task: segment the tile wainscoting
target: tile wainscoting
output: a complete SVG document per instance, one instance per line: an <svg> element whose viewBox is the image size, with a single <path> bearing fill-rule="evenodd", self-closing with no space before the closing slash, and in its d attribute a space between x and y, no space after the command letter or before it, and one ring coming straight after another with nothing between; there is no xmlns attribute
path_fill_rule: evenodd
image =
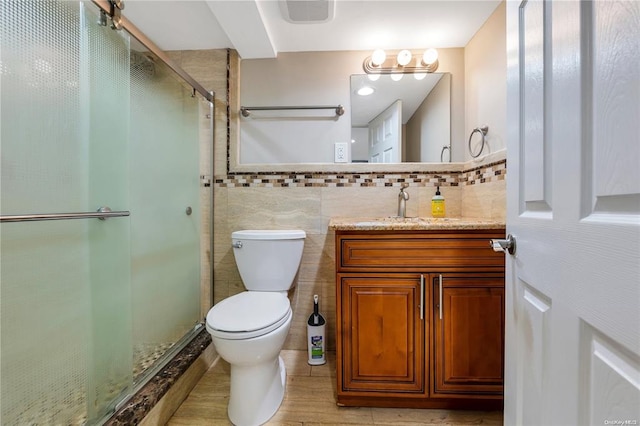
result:
<svg viewBox="0 0 640 426"><path fill-rule="evenodd" d="M504 220L506 215L506 156L502 153L479 163L452 164L451 170L442 169L447 165L436 165L437 171L416 171L404 173L269 172L218 175L213 178L215 230L214 235L214 302L218 301L245 290L235 265L231 245L230 232L242 229L303 229L307 234L302 261L295 288L289 293L295 317L284 349L306 350L306 321L313 308L313 294L320 295L320 309L327 319L327 346L329 350L335 350L335 327L334 233L328 229L329 218L337 216L383 217L397 215L397 195L401 184L408 183L407 216L430 216L430 202L437 185L445 198L448 217L473 217Z"/></svg>

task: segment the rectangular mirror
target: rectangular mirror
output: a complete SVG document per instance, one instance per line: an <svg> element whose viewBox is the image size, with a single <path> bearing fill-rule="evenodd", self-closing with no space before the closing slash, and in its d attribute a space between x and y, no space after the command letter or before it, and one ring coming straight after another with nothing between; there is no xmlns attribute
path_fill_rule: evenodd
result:
<svg viewBox="0 0 640 426"><path fill-rule="evenodd" d="M451 76L447 73L418 74L408 74L378 75L371 79L372 75L363 74L351 75L350 80L351 118L351 161L361 163L433 162L450 162L451 128Z"/></svg>
<svg viewBox="0 0 640 426"><path fill-rule="evenodd" d="M464 138L465 116L465 76L464 48L439 49L439 69L437 73L427 74L424 80L417 81L419 88L410 85L414 74L405 74L389 95L396 100L401 99L403 104L412 105L408 110L415 110L414 115L429 111L428 119L417 120L405 119L406 123L398 132L403 143L401 153L391 162L384 163L381 156L378 165L371 162L367 148L363 153L355 146L362 140L369 140L356 133L363 131L361 122L353 131L352 120L360 109L353 93L351 78L367 78L363 70L363 60L369 52L310 52L280 53L276 59L256 59L242 60L240 64L239 95L237 106L238 136L231 139L229 149L229 167L232 172L279 171L297 170L314 171L408 170L415 163L440 163L441 153L444 164L463 161L465 156L461 144ZM343 105L346 112L337 117L334 110L300 111L253 111L248 118L240 114L240 106L282 106ZM335 152L346 144L348 148L347 162L335 162ZM418 92L420 96L410 99L401 92ZM443 146L452 144L452 149L442 152ZM412 144L411 140L421 141Z"/></svg>

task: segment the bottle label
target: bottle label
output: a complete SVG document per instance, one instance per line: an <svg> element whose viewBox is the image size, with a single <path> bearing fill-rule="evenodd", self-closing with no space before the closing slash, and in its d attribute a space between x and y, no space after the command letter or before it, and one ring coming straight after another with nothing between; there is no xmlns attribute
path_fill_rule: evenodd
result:
<svg viewBox="0 0 640 426"><path fill-rule="evenodd" d="M444 217L445 213L445 207L444 200L433 200L432 203L432 215L435 217Z"/></svg>
<svg viewBox="0 0 640 426"><path fill-rule="evenodd" d="M322 340L322 336L311 336L311 355L312 359L321 359L323 356Z"/></svg>

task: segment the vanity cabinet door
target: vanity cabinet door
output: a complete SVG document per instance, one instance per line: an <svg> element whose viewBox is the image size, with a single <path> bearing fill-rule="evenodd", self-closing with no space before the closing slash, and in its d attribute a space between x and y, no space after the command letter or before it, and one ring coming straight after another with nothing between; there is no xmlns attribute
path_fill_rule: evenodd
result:
<svg viewBox="0 0 640 426"><path fill-rule="evenodd" d="M478 396L485 398L490 395L502 396L504 373L504 276L493 274L432 274L433 314L432 318L433 330L432 355L434 378L431 398L450 398L455 397L471 398Z"/></svg>
<svg viewBox="0 0 640 426"><path fill-rule="evenodd" d="M421 306L425 297L424 292L428 290L419 274L377 274L373 276L366 274L337 274L340 287L338 349L342 362L338 364L338 393L347 395L364 394L382 396L386 393L400 395L405 397L418 396L424 397L426 393L425 376L425 315L421 319Z"/></svg>

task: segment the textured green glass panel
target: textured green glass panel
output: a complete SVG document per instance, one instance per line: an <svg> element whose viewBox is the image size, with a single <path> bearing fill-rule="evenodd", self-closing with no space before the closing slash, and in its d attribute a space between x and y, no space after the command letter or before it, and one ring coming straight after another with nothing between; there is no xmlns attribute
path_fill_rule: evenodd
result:
<svg viewBox="0 0 640 426"><path fill-rule="evenodd" d="M61 424L86 419L86 389L88 377L88 307L89 286L87 224L82 221L67 222L11 223L0 225L0 305L1 349L0 404L3 424ZM87 201L87 166L80 126L79 8L77 3L33 2L0 2L1 97L1 118L0 213L5 214L48 213L86 210Z"/></svg>
<svg viewBox="0 0 640 426"><path fill-rule="evenodd" d="M132 248L132 268L134 365L145 365L151 362L177 341L199 321L200 279L199 240L200 228L199 181L198 99L191 96L191 90L178 80L170 69L147 53L131 51L131 160L134 165L131 174ZM189 206L192 214L185 213Z"/></svg>
<svg viewBox="0 0 640 426"><path fill-rule="evenodd" d="M81 424L104 415L122 389L131 385L131 308L128 218L114 218L106 221L90 220L8 223L0 225L0 270L1 386L0 399L2 424ZM0 2L1 66L1 121L0 214L50 213L95 211L101 204L126 211L128 198L127 175L119 182L109 170L128 170L128 140L112 144L100 125L108 114L111 119L125 118L125 136L127 131L129 93L120 94L116 105L92 106L89 98L112 88L102 79L118 68L127 79L117 82L128 88L128 48L121 35L116 35L122 55L94 48L107 27L91 31L86 24L96 26L97 14L93 13L87 20L79 2L40 0ZM106 143L116 163L103 164Z"/></svg>
<svg viewBox="0 0 640 426"><path fill-rule="evenodd" d="M94 6L82 4L82 74L86 82L83 100L87 136L89 179L88 197L91 207L107 206L114 210L129 210L129 175L130 70L130 55L129 36L124 31L114 31L108 26L98 26L98 14ZM90 336L91 346L88 394L88 418L98 419L117 403L121 394L126 394L132 384L132 339L130 241L130 218L116 218L103 221L89 221L88 228L89 233L90 315Z"/></svg>
<svg viewBox="0 0 640 426"><path fill-rule="evenodd" d="M98 25L98 13L90 3L48 0L0 1L0 73L1 123L0 214L52 213L93 211L102 206L131 211L130 218L11 223L0 224L0 353L1 413L2 424L71 424L92 423L110 411L132 384L132 379L200 321L200 219L198 161L198 101L168 68L144 54L130 51L128 34Z"/></svg>

